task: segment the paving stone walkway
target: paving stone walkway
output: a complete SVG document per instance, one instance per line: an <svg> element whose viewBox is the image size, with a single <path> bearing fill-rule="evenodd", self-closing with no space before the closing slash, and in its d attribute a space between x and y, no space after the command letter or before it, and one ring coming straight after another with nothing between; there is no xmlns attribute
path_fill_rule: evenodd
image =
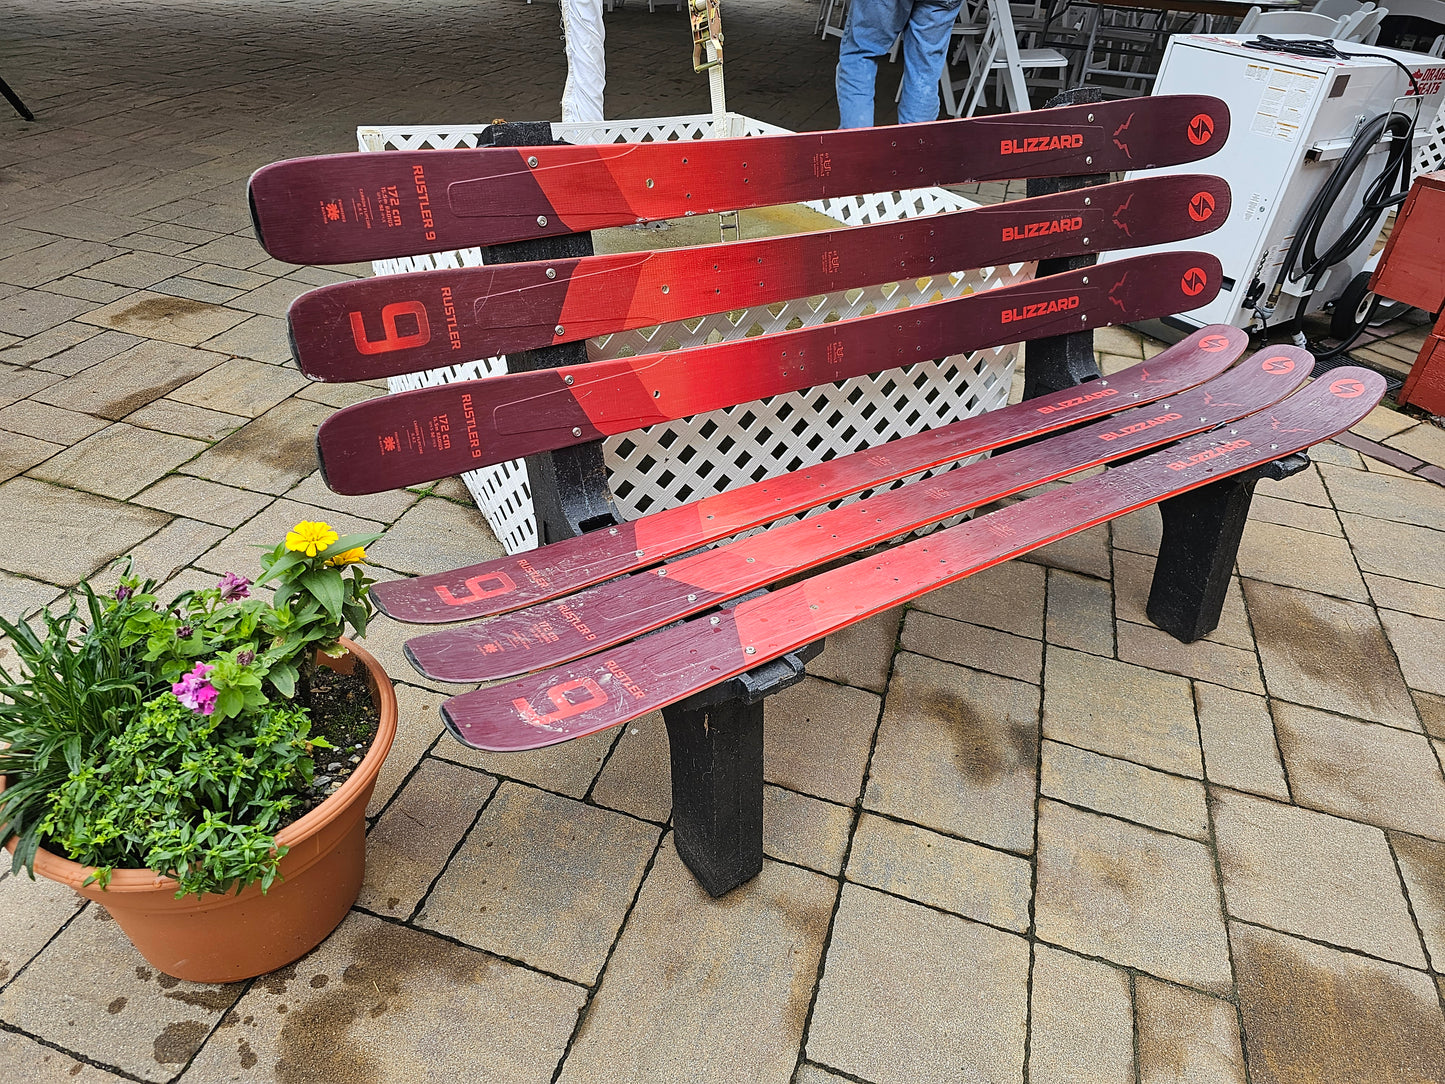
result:
<svg viewBox="0 0 1445 1084"><path fill-rule="evenodd" d="M1261 484L1220 628L1188 648L1159 633L1142 614L1159 524L1149 510L1080 535L833 637L806 680L769 707L765 867L758 880L714 903L694 884L672 847L666 743L659 719L531 755L472 753L440 734L440 693L403 662L399 627L379 621L368 643L398 681L402 727L373 799L367 883L355 911L320 949L284 972L232 987L179 983L146 967L102 911L47 883L0 876L0 1081L683 1081L1380 1082L1445 1081L1445 493L1445 429L1381 409L1288 482ZM268 259L249 235L243 184L251 169L283 156L352 149L356 124L553 118L564 80L555 8L512 1L10 0L0 23L0 71L40 118L32 125L0 112L0 612L33 611L126 551L178 588L254 566L254 549L301 517L388 535L373 548L384 575L430 572L500 551L457 483L358 500L331 495L315 474L311 431L331 409L380 389L308 384L290 364L281 317L294 295L360 269L296 269ZM809 37L817 8L794 0L729 0L729 104L792 129L833 125L829 45ZM707 85L691 71L682 16L633 1L608 18L611 117L704 112ZM1109 369L1157 350L1131 332L1102 331L1097 344Z"/></svg>

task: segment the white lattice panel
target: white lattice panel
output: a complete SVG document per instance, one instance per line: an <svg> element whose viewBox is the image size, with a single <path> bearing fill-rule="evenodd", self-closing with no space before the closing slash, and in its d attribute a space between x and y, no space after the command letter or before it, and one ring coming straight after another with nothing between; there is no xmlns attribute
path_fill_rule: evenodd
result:
<svg viewBox="0 0 1445 1084"><path fill-rule="evenodd" d="M1415 174L1445 170L1445 102L1442 102L1431 127L1429 137L1425 144L1417 149L1414 165Z"/></svg>
<svg viewBox="0 0 1445 1084"><path fill-rule="evenodd" d="M1016 352L1015 346L927 363L707 414L604 441L604 453L619 508L633 517L1003 405L1008 394ZM618 333L587 343L589 358L621 357L808 326L1009 284L1032 274L1031 264L948 273ZM522 461L465 474L463 479L509 554L535 547L537 535ZM973 203L940 188L815 201L807 205L849 226L969 208ZM553 125L554 137L576 143L675 141L714 137L714 116L702 115L641 120ZM392 126L357 130L362 150L476 147L482 128ZM389 380L393 392L506 372L506 358L492 358ZM482 264L481 252L476 248L373 263L376 275ZM727 115L733 136L781 134L787 130L735 114Z"/></svg>

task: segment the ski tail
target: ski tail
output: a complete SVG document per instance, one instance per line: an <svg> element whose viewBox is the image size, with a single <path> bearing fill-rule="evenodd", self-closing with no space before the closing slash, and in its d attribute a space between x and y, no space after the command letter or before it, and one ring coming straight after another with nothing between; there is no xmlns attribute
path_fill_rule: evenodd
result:
<svg viewBox="0 0 1445 1084"><path fill-rule="evenodd" d="M954 461L1174 395L1215 377L1241 356L1249 339L1239 328L1211 324L1147 361L1078 387L998 409L754 483L525 553L413 578L377 583L371 590L373 601L384 614L405 622L446 623L498 614L569 594L616 575L637 570L736 533Z"/></svg>
<svg viewBox="0 0 1445 1084"><path fill-rule="evenodd" d="M1385 393L1384 378L1368 370L1350 367L1335 370L1276 405L1216 431L1196 436L1072 484L745 601L711 616L692 619L579 661L448 699L441 708L445 726L463 744L492 751L514 751L554 744L625 723L891 607L1072 534L1165 499L1251 469L1306 448L1358 423Z"/></svg>
<svg viewBox="0 0 1445 1084"><path fill-rule="evenodd" d="M1301 348L1271 347L1214 380L1159 403L1134 408L1087 426L832 510L670 562L655 570L606 582L553 603L414 638L405 645L408 661L427 678L454 682L489 681L560 664L604 649L767 585L1040 485L1225 424L1275 404L1307 379L1314 359Z"/></svg>

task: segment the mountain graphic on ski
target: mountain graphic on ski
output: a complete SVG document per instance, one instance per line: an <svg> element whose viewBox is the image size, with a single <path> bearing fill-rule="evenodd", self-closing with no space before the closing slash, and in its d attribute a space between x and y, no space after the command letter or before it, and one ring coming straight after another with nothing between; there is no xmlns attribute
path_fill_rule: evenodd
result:
<svg viewBox="0 0 1445 1084"><path fill-rule="evenodd" d="M1230 117L1223 101L1205 95L1173 95L918 124L720 140L352 153L294 159L266 165L250 177L249 200L258 239L272 256L292 263L342 263L509 242L671 218L834 197L991 180L1097 174L1184 164L1206 158L1225 144Z"/></svg>
<svg viewBox="0 0 1445 1084"><path fill-rule="evenodd" d="M1297 347L1269 348L1210 382L1157 403L1128 410L1087 426L835 509L670 562L654 570L603 583L555 602L414 638L404 648L409 662L426 677L451 682L489 681L564 663L615 645L767 585L1033 487L1222 425L1274 404L1296 389L1312 371L1313 357Z"/></svg>
<svg viewBox="0 0 1445 1084"><path fill-rule="evenodd" d="M1209 302L1220 288L1220 263L1210 254L1184 251L1146 255L965 296L794 331L685 350L504 375L407 391L352 405L333 414L318 428L317 445L323 478L335 492L356 495L407 486L740 403L890 369L901 365L1025 340L1187 311Z"/></svg>
<svg viewBox="0 0 1445 1084"><path fill-rule="evenodd" d="M1156 502L1304 449L1357 423L1383 397L1385 380L1369 370L1347 367L1334 370L1282 402L1217 431L1196 436L1093 476L745 601L729 609L688 620L575 662L454 697L441 706L445 726L464 744L491 751L515 751L551 745L628 722L870 616L1050 542Z"/></svg>
<svg viewBox="0 0 1445 1084"><path fill-rule="evenodd" d="M336 283L313 290L292 301L288 318L293 351L301 371L316 379L334 381L375 379L727 311L973 267L988 267L1180 241L1214 231L1228 217L1231 201L1227 182L1204 174L1183 174L1144 178L945 214L804 234L684 248L417 272ZM893 255L887 262L877 259L884 247Z"/></svg>
<svg viewBox="0 0 1445 1084"><path fill-rule="evenodd" d="M1249 341L1243 331L1227 325L1209 325L1148 361L1078 387L1004 407L769 478L527 552L433 574L378 583L370 589L374 603L386 615L405 622L446 623L497 614L566 595L625 572L636 571L742 531L960 459L1178 394L1221 373L1240 356Z"/></svg>

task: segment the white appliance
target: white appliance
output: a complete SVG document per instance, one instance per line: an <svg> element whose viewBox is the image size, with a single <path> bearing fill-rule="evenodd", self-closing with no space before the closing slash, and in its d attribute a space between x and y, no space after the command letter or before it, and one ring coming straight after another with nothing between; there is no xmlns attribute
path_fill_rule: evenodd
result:
<svg viewBox="0 0 1445 1084"><path fill-rule="evenodd" d="M1358 130L1369 120L1394 108L1412 115L1415 145L1423 144L1445 91L1445 60L1415 53L1342 42L1340 52L1388 54L1414 73L1421 96L1411 98L1409 79L1401 68L1381 57L1325 59L1262 51L1242 45L1256 36L1250 35L1178 35L1169 40L1156 83L1155 94L1204 93L1223 98L1230 108L1231 130L1225 146L1212 157L1185 166L1151 170L1149 174L1199 172L1218 174L1230 183L1233 206L1226 223L1214 233L1187 241L1100 257L1107 261L1154 250L1201 249L1217 254L1223 264L1224 284L1215 301L1184 315L1151 324L1150 331L1176 339L1210 322L1259 327L1262 317L1272 326L1292 319L1306 282L1286 282L1276 297L1276 278L1304 213L1345 154ZM1317 250L1324 251L1360 209L1364 190L1386 164L1387 140L1376 142L1326 215ZM1315 312L1340 296L1369 258L1377 229L1319 281L1304 311Z"/></svg>

